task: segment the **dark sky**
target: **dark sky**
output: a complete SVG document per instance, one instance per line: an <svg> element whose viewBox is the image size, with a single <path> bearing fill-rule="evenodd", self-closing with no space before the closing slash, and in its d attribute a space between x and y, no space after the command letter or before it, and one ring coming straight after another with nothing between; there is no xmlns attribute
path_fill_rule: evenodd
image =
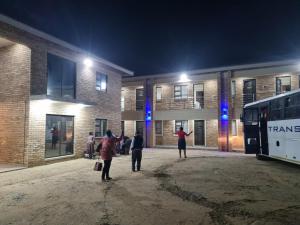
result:
<svg viewBox="0 0 300 225"><path fill-rule="evenodd" d="M179 71L229 65L295 58L300 58L300 1L287 0L283 1L254 1L232 1L228 0L218 1L214 0L206 1L153 1L139 0L135 1L125 0L117 1L113 0L99 1L82 0L72 1L63 0L57 1L37 0L0 0L0 12L27 24L96 54L119 65L134 71L137 75Z"/></svg>

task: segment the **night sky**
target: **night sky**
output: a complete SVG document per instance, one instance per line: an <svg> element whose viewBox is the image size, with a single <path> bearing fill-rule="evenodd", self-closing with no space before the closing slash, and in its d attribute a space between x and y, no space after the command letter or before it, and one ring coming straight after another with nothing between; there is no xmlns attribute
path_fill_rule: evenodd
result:
<svg viewBox="0 0 300 225"><path fill-rule="evenodd" d="M230 65L296 58L300 58L300 1L254 1L224 1L162 1L146 1L142 0L132 1L116 1L112 0L102 1L69 1L65 0L55 1L41 0L37 1L27 0L0 0L0 12L6 15L82 48L119 65L134 71L136 75L141 75L197 69Z"/></svg>

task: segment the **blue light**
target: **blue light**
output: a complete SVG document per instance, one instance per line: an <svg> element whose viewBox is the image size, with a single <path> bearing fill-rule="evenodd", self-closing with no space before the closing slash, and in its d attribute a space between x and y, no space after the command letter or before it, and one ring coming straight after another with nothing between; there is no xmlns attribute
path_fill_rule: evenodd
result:
<svg viewBox="0 0 300 225"><path fill-rule="evenodd" d="M229 116L228 118L228 108L227 107L223 107L222 109L222 113L221 118L223 120L228 120Z"/></svg>
<svg viewBox="0 0 300 225"><path fill-rule="evenodd" d="M147 111L146 116L146 121L151 121L152 120L151 111Z"/></svg>

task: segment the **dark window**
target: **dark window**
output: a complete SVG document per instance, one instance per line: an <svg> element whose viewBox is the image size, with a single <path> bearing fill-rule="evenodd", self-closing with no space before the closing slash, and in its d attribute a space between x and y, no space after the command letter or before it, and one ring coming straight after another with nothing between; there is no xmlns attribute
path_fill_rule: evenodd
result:
<svg viewBox="0 0 300 225"><path fill-rule="evenodd" d="M186 85L175 85L174 88L174 96L175 100L182 99L187 99L188 97L188 86Z"/></svg>
<svg viewBox="0 0 300 225"><path fill-rule="evenodd" d="M279 120L283 119L283 108L284 110L283 103L283 99L274 99L276 100L272 100L270 104L270 119L274 121L275 120Z"/></svg>
<svg viewBox="0 0 300 225"><path fill-rule="evenodd" d="M144 89L136 89L136 111L142 111L144 108Z"/></svg>
<svg viewBox="0 0 300 225"><path fill-rule="evenodd" d="M125 128L125 121L121 121L121 131L124 132Z"/></svg>
<svg viewBox="0 0 300 225"><path fill-rule="evenodd" d="M96 72L96 90L98 91L107 92L107 85L108 77L107 75L102 73Z"/></svg>
<svg viewBox="0 0 300 225"><path fill-rule="evenodd" d="M155 131L156 135L161 136L163 133L163 124L162 126L163 122L161 120L159 121L155 121Z"/></svg>
<svg viewBox="0 0 300 225"><path fill-rule="evenodd" d="M75 98L76 76L76 64L73 62L67 59L54 55L48 53L47 60L47 95L56 97L71 98Z"/></svg>
<svg viewBox="0 0 300 225"><path fill-rule="evenodd" d="M251 79L249 80L244 80L243 93L243 101L244 105L252 102L256 101L256 81L255 79Z"/></svg>
<svg viewBox="0 0 300 225"><path fill-rule="evenodd" d="M258 123L258 110L256 109L246 109L245 111L244 120L244 124L247 125L257 125Z"/></svg>
<svg viewBox="0 0 300 225"><path fill-rule="evenodd" d="M73 149L74 127L74 117L70 116L50 115L46 115L46 133L45 138L46 136L45 145L45 157L48 158L68 155L72 155L73 153Z"/></svg>
<svg viewBox="0 0 300 225"><path fill-rule="evenodd" d="M284 106L285 104L285 119L291 119L300 118L300 93L299 93L286 97L284 101L285 101Z"/></svg>
<svg viewBox="0 0 300 225"><path fill-rule="evenodd" d="M236 82L237 81L233 80L231 82L231 96L233 99L236 95Z"/></svg>
<svg viewBox="0 0 300 225"><path fill-rule="evenodd" d="M107 129L107 120L105 119L96 119L95 122L95 137L101 137L105 136Z"/></svg>
<svg viewBox="0 0 300 225"><path fill-rule="evenodd" d="M144 121L136 121L136 131L137 131L143 136L144 125Z"/></svg>
<svg viewBox="0 0 300 225"><path fill-rule="evenodd" d="M276 95L290 91L291 91L291 77L289 76L285 76L287 77L276 77Z"/></svg>
<svg viewBox="0 0 300 225"><path fill-rule="evenodd" d="M176 120L175 123L175 132L179 131L180 127L183 127L183 129L187 134L188 130L188 120Z"/></svg>

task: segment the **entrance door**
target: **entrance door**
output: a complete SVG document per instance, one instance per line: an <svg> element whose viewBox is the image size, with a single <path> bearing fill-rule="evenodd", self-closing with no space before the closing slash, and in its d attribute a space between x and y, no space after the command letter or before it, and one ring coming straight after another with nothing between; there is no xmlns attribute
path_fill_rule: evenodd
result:
<svg viewBox="0 0 300 225"><path fill-rule="evenodd" d="M200 146L204 146L205 144L205 125L204 120L195 120L194 123L194 131L195 145Z"/></svg>
<svg viewBox="0 0 300 225"><path fill-rule="evenodd" d="M45 153L45 157L48 158L74 154L73 153L74 125L74 117L72 116L49 115L48 115L46 115L46 134Z"/></svg>
<svg viewBox="0 0 300 225"><path fill-rule="evenodd" d="M244 130L245 148L246 154L255 154L259 153L260 147L260 137L259 133L258 114L258 110L256 109L246 109L244 113Z"/></svg>
<svg viewBox="0 0 300 225"><path fill-rule="evenodd" d="M144 125L144 121L136 121L136 131L140 131L139 132L143 137Z"/></svg>
<svg viewBox="0 0 300 225"><path fill-rule="evenodd" d="M262 154L267 155L269 155L268 140L267 129L267 123L269 116L268 106L266 106L261 108L260 119L260 130L261 144Z"/></svg>
<svg viewBox="0 0 300 225"><path fill-rule="evenodd" d="M256 81L255 79L251 79L249 80L244 80L243 93L243 101L244 105L252 102L256 101Z"/></svg>

